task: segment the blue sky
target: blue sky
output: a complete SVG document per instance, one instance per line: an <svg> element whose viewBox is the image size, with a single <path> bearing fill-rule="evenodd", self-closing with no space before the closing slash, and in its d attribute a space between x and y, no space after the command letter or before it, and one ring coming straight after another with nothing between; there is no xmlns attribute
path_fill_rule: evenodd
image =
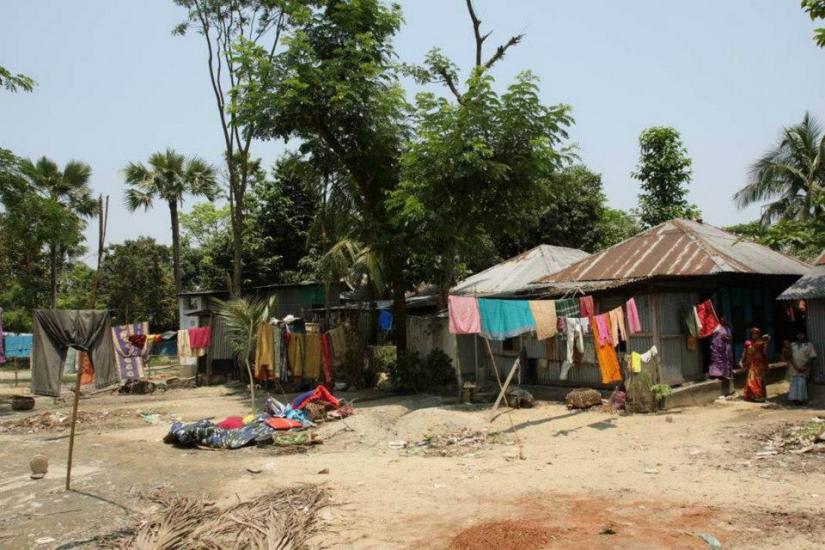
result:
<svg viewBox="0 0 825 550"><path fill-rule="evenodd" d="M729 197L746 181L748 165L775 141L782 127L800 121L806 109L825 120L825 51L816 47L811 40L813 26L795 0L694 0L686 2L590 0L475 0L483 29L495 31L488 41L490 49L513 33L525 32L526 38L494 69L497 82L503 86L520 70L530 69L541 78L542 98L548 103L570 103L576 122L570 133L584 163L601 174L612 206L625 209L635 206L639 183L628 176L638 160L638 134L649 125L668 125L679 129L695 165L690 198L702 208L706 220L719 226L755 218L758 208L738 212ZM170 242L168 212L161 206L147 213L129 214L122 206L122 166L167 147L220 164L221 140L206 69L205 53L198 36L172 37L169 31L184 15L170 0L52 2L44 0L6 0L0 4L0 65L32 76L40 83L33 94L0 94L0 145L26 157L48 156L61 163L77 158L92 165L94 190L112 195L108 242L118 242L143 234ZM472 29L462 0L402 0L406 23L396 42L400 61L417 62L434 46L440 47L461 66L468 67L473 57ZM260 143L255 150L268 164L284 149L281 143ZM93 249L96 230L90 228Z"/></svg>

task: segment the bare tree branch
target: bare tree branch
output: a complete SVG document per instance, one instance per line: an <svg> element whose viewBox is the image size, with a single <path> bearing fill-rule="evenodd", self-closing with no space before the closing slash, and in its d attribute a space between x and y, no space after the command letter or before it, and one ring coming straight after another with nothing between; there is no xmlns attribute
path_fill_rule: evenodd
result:
<svg viewBox="0 0 825 550"><path fill-rule="evenodd" d="M494 64L504 57L507 50L511 47L520 43L524 36L523 34L519 34L511 37L505 44L498 47L495 52L488 61L484 64L484 68L487 69L491 68Z"/></svg>
<svg viewBox="0 0 825 550"><path fill-rule="evenodd" d="M446 67L438 67L434 69L457 99L459 103L463 103L464 97L458 89L456 85L452 76Z"/></svg>
<svg viewBox="0 0 825 550"><path fill-rule="evenodd" d="M466 0L467 8L473 24L476 46L475 66L481 66L482 52L483 43L490 34L490 32L482 36L480 32L480 27L481 21L476 14L471 0Z"/></svg>

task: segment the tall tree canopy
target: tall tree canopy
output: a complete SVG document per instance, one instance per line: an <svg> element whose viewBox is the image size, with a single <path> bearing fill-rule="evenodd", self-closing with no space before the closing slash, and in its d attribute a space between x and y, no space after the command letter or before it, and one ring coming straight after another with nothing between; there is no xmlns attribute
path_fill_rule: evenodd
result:
<svg viewBox="0 0 825 550"><path fill-rule="evenodd" d="M43 156L36 163L27 160L22 163L22 171L28 179L32 190L49 199L64 211L65 222L48 240L50 272L50 307L55 308L57 304L58 287L63 265L68 254L76 253L82 250L81 244L83 239L82 231L85 227L85 219L97 213L97 203L92 196L90 185L91 167L83 162L69 161L61 171L55 162Z"/></svg>
<svg viewBox="0 0 825 550"><path fill-rule="evenodd" d="M203 38L207 54L207 64L211 88L216 104L224 148L228 177L228 195L231 219L233 260L232 269L232 294L239 298L242 290L242 270L246 207L245 202L247 190L258 169L256 161L250 156L250 147L256 132L255 120L242 120L231 106L230 94L235 86L257 86L258 75L243 70L236 58L232 47L242 41L259 48L266 60L271 61L278 47L282 32L286 25L285 6L293 3L286 0L175 0L176 4L186 9L188 18L174 29L174 34L183 35L192 29ZM263 75L268 81L273 75Z"/></svg>
<svg viewBox="0 0 825 550"><path fill-rule="evenodd" d="M642 132L639 139L640 147L640 159L636 169L631 175L641 182L642 191L639 196L639 209L641 222L648 228L674 218L695 218L698 214L697 207L688 203L687 198L688 191L687 187L692 175L692 163L677 131L669 127L652 127Z"/></svg>
<svg viewBox="0 0 825 550"><path fill-rule="evenodd" d="M102 301L110 309L114 322L121 323L148 321L153 331L161 331L177 328L177 297L175 290L170 247L159 244L150 237L137 237L139 238L108 246L100 270L100 294Z"/></svg>
<svg viewBox="0 0 825 550"><path fill-rule="evenodd" d="M213 200L218 193L215 170L207 163L196 157L188 158L168 148L165 152L151 155L147 166L140 162L129 164L124 170L124 176L127 187L125 194L125 204L130 211L151 208L156 199L166 202L170 212L173 249L174 278L176 294L182 292L179 208L182 204L185 196L203 196Z"/></svg>
<svg viewBox="0 0 825 550"><path fill-rule="evenodd" d="M748 184L734 195L735 203L741 208L757 203L768 201L763 210L761 220L764 225L780 220L805 220L823 217L825 213L825 135L820 124L807 112L801 123L784 129L776 145L752 165Z"/></svg>
<svg viewBox="0 0 825 550"><path fill-rule="evenodd" d="M802 0L801 5L803 9L810 17L812 21L821 22L825 17L825 0ZM814 33L814 42L820 47L825 47L825 28L819 26Z"/></svg>

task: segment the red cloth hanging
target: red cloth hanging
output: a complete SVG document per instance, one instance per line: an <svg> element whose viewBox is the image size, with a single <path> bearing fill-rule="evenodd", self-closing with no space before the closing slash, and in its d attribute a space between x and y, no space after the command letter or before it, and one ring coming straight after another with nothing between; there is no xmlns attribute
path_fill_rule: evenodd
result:
<svg viewBox="0 0 825 550"><path fill-rule="evenodd" d="M579 301L580 309L580 316L584 318L589 318L595 316L595 307L594 300L592 296L582 296Z"/></svg>
<svg viewBox="0 0 825 550"><path fill-rule="evenodd" d="M712 335L720 323L715 312L712 302L709 299L695 307L696 315L698 320L701 324L698 336L700 338L704 338Z"/></svg>
<svg viewBox="0 0 825 550"><path fill-rule="evenodd" d="M190 348L208 348L211 343L211 327L207 326L208 327L202 327L190 328L188 329L190 344Z"/></svg>

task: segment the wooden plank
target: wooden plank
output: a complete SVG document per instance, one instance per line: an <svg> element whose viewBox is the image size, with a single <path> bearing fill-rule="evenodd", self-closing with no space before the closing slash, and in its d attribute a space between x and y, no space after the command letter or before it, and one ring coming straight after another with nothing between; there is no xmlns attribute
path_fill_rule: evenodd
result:
<svg viewBox="0 0 825 550"><path fill-rule="evenodd" d="M496 400L491 412L491 421L504 396L507 389L512 380L515 373L520 367L520 363L521 355L516 360L509 372L507 377Z"/></svg>

